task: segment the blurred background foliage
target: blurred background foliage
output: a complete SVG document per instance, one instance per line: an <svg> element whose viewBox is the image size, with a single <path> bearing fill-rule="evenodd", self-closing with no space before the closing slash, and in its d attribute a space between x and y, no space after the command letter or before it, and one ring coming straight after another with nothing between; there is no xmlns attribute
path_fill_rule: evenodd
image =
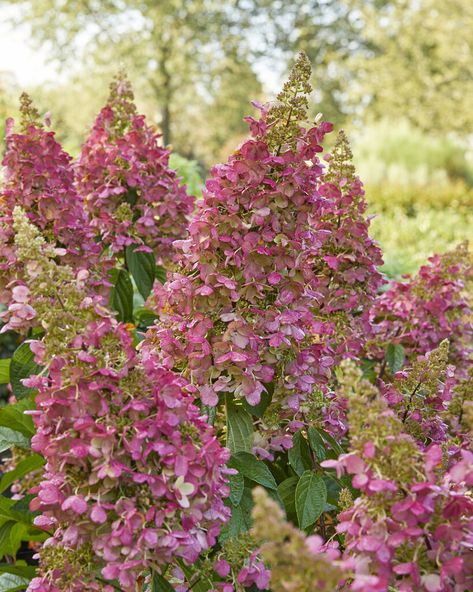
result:
<svg viewBox="0 0 473 592"><path fill-rule="evenodd" d="M349 132L360 176L364 179L373 220L373 233L385 249L386 271L390 276L414 271L433 251L441 251L472 235L473 211L473 6L472 0L201 0L0 0L0 16L14 27L27 30L30 45L48 53L58 76L27 88L41 111L52 113L54 127L67 150L76 155L92 121L108 95L108 82L121 66L125 67L134 85L138 106L162 130L164 142L174 148L173 165L181 172L193 193L198 194L211 164L225 159L246 134L247 126L241 119L252 110L250 99L272 100L297 51L305 49L314 67L312 114L320 113ZM0 71L0 121L16 113L17 97L21 89L13 71Z"/></svg>

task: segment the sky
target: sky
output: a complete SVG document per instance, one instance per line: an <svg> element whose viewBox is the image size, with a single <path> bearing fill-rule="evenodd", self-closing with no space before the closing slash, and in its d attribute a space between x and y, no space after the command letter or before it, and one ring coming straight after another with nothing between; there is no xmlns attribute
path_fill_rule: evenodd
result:
<svg viewBox="0 0 473 592"><path fill-rule="evenodd" d="M28 30L24 27L14 27L8 21L8 17L16 10L9 7L0 7L0 71L8 71L13 73L20 86L30 86L55 79L55 68L48 60L46 51L33 47L29 38Z"/></svg>
<svg viewBox="0 0 473 592"><path fill-rule="evenodd" d="M20 87L28 88L46 82L51 82L58 78L57 69L48 57L48 53L45 48L37 48L30 39L28 28L24 26L16 27L11 24L10 17L18 14L18 7L0 7L0 72L12 72ZM256 71L268 94L272 94L278 90L282 73L267 65L264 61L256 65Z"/></svg>

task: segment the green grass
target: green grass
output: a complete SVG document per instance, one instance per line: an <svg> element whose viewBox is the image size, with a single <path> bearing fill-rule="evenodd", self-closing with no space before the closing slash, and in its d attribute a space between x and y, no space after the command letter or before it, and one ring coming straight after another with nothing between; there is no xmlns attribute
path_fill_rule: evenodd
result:
<svg viewBox="0 0 473 592"><path fill-rule="evenodd" d="M413 214L409 215L404 208L394 204L390 209L379 213L376 218L372 221L370 233L380 244L383 250L385 264L383 270L388 276L394 278L406 273L414 273L433 253L442 253L454 247L460 242L473 237L473 209L453 208L437 209L426 207L418 208ZM376 213L375 208L371 206L370 213Z"/></svg>

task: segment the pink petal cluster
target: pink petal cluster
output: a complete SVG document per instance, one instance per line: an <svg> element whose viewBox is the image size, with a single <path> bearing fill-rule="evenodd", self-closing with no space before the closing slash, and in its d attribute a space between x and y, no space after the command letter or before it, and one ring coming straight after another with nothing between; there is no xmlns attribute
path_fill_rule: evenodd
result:
<svg viewBox="0 0 473 592"><path fill-rule="evenodd" d="M95 122L89 137L82 147L76 170L77 189L84 198L95 228L99 231L102 242L116 252L131 244L145 244L152 249L161 261L168 261L173 255L172 242L183 238L186 234L187 220L193 209L193 198L187 194L175 171L169 168L169 150L158 144L159 136L152 127L146 124L144 116L137 114L129 84L125 79L111 85L112 92L108 104L102 109Z"/></svg>
<svg viewBox="0 0 473 592"><path fill-rule="evenodd" d="M227 519L228 511L222 501L228 494L225 475L228 451L221 447L214 433L184 390L185 382L148 358L143 366L132 345L127 328L106 317L90 324L84 334L78 335L72 340L70 356L57 357L49 364L49 378L31 378L28 384L38 387L34 417L37 428L32 444L34 450L44 456L47 462L43 479L31 508L42 512L34 523L54 533L42 549L63 548L76 551L76 564L56 566L44 561L40 551L40 577L31 583L29 590L102 590L94 576L117 580L125 592L134 592L137 578L147 569L160 567L179 557L192 564L201 551L215 544L220 524ZM96 559L91 568L81 564L81 551L90 545Z"/></svg>
<svg viewBox="0 0 473 592"><path fill-rule="evenodd" d="M327 460L320 463L327 469L336 468L338 479L346 473L352 476L351 484L359 493L352 506L338 515L337 532L344 537L344 558L353 560L356 566L352 589L367 592L385 592L392 587L401 592L467 592L473 584L473 502L471 498L471 486L473 482L473 456L468 439L460 435L452 442L446 426L435 412L437 405L444 406L440 395L426 401L425 408L421 407L417 417L410 417L412 400L395 393L394 384L388 390L383 383L380 390L366 382L360 382L347 400L350 450L335 460ZM408 420L420 423L420 430L414 429L415 438L407 432Z"/></svg>
<svg viewBox="0 0 473 592"><path fill-rule="evenodd" d="M175 244L182 249L181 270L171 275L166 286L154 293L161 322L150 330L143 349L151 352L158 351L165 366L182 370L196 388L203 404L215 406L221 393L231 393L253 405L258 404L269 383L273 383L275 399L292 412L317 388L327 382L335 362L348 352L358 351L369 328L364 308L373 299L381 280L375 266L381 262L380 250L368 235L368 222L363 215L365 207L362 188L358 178L344 178L342 170L326 168L319 158L324 137L333 127L328 123L299 128L296 148L275 149L267 144L266 111L264 107L261 119L251 125L253 137L245 141L226 163L213 168L196 215L189 227L189 239Z"/></svg>
<svg viewBox="0 0 473 592"><path fill-rule="evenodd" d="M15 331L19 333L23 333L31 327L31 323L36 316L36 312L30 303L30 292L27 286L23 285L15 285L11 291L11 299L6 311L0 313L0 318L7 321L2 328L0 332L1 333L11 330Z"/></svg>
<svg viewBox="0 0 473 592"><path fill-rule="evenodd" d="M344 456L337 461L325 461L324 466L337 466L339 476L345 471L353 475L353 485L363 492L350 509L340 514L337 532L345 535L345 555L355 559L357 564L364 567L365 573L370 574L368 582L361 574L356 576L350 590L362 590L366 592L385 592L391 585L401 592L467 592L473 584L473 504L469 492L473 479L473 454L462 450L460 457L444 475L442 469L442 450L434 444L423 454L424 474L406 487L391 481L378 478L369 468L363 457L352 453ZM384 509L376 513L376 507ZM376 497L383 501L375 502Z"/></svg>
<svg viewBox="0 0 473 592"><path fill-rule="evenodd" d="M471 305L468 300L466 291L467 283L471 281L473 270L466 245L462 244L453 252L432 256L426 265L422 266L415 277L408 277L403 281L392 283L389 289L378 298L371 311L371 321L374 327L376 348L391 342L402 344L409 355L423 354L437 347L443 339L449 339L450 343L451 360L461 373L469 364L469 359L472 353L473 330Z"/></svg>
<svg viewBox="0 0 473 592"><path fill-rule="evenodd" d="M6 285L13 274L16 261L13 244L12 213L15 206L20 206L26 211L29 219L49 240L57 241L59 247L65 250L64 261L73 265L77 268L88 268L97 258L100 248L94 240L94 233L84 209L83 200L74 187L74 180L71 158L62 148L55 138L54 132L45 130L40 124L31 123L20 133L13 133L13 121L9 121L6 143L6 151L3 161L5 179L0 196L0 269L2 273L2 285Z"/></svg>

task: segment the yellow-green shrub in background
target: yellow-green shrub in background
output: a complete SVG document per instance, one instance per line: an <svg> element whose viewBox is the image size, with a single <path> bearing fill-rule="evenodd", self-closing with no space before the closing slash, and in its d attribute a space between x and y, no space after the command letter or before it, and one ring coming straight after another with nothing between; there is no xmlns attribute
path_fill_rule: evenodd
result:
<svg viewBox="0 0 473 592"><path fill-rule="evenodd" d="M372 212L386 212L398 207L403 209L408 215L415 216L418 211L426 208L436 210L452 209L466 212L473 209L473 188L460 181L455 183L420 186L407 186L387 184L366 186L367 199Z"/></svg>
<svg viewBox="0 0 473 592"><path fill-rule="evenodd" d="M371 232L375 239L379 241L383 249L385 264L383 270L389 277L397 277L402 274L415 272L432 254L447 251L463 240L473 239L473 188L468 186L463 182L442 185L414 186L406 186L386 184L366 187L367 198L370 213L375 216L372 222Z"/></svg>

